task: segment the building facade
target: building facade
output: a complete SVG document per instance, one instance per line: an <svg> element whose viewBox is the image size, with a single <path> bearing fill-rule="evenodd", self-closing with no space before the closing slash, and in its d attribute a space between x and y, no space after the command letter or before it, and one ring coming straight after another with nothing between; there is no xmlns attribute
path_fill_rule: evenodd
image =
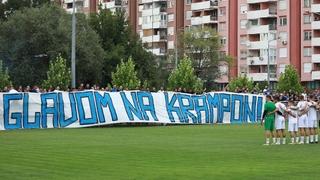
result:
<svg viewBox="0 0 320 180"><path fill-rule="evenodd" d="M217 80L218 83L225 84L233 77L245 75L257 82L262 81L269 81L274 85L287 65L291 64L297 69L303 83L310 88L319 88L320 82L320 0L76 0L79 11L86 13L98 11L97 4L102 3L103 7L114 11L120 8L124 9L127 13L129 21L134 30L140 37L145 47L151 52L160 57L167 57L175 54L178 49L179 34L186 28L194 26L201 27L206 26L215 29L221 37L221 53L229 55L234 58L231 65L222 64L221 71L227 72L226 75ZM63 6L68 11L72 11L72 0L63 0Z"/></svg>

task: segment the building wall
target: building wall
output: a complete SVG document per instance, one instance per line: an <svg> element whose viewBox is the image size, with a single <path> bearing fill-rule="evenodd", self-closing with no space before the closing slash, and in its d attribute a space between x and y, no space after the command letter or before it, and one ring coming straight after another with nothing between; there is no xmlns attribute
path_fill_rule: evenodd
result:
<svg viewBox="0 0 320 180"><path fill-rule="evenodd" d="M309 83L316 80L320 80L320 0L310 0L309 5L307 0L198 0L119 0L124 2L121 6L127 13L130 24L136 32L141 38L145 46L153 53L160 56L169 55L174 56L175 52L179 52L178 35L186 28L193 26L209 26L216 29L222 39L223 45L221 51L235 59L230 67L224 64L224 71L227 66L229 73L216 81L219 83L227 83L230 78L242 75L246 75L256 81L263 81L267 80L268 59L270 59L270 81L276 83L279 77L287 65L291 64L296 67L301 77L301 82ZM99 2L112 4L114 0L77 0L83 1L86 6L81 10L85 13L97 11L97 6ZM310 22L305 22L305 15L310 15ZM160 4L165 4L161 11L158 8ZM120 7L108 5L108 8L112 9ZM66 7L66 0L62 6L69 11ZM146 23L153 24L147 28ZM309 33L310 37L304 38ZM211 16L209 20L205 18ZM152 4L154 7L152 11Z"/></svg>

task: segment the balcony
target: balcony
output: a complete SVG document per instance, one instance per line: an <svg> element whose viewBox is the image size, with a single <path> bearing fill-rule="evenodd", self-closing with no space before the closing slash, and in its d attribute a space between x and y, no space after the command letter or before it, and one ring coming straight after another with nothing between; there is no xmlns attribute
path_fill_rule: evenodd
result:
<svg viewBox="0 0 320 180"><path fill-rule="evenodd" d="M312 24L312 29L320 29L320 21L313 21Z"/></svg>
<svg viewBox="0 0 320 180"><path fill-rule="evenodd" d="M267 65L268 63L268 56L264 56L262 57L248 57L247 60L247 65ZM276 64L276 60L275 62L276 56L270 56L270 65L272 65Z"/></svg>
<svg viewBox="0 0 320 180"><path fill-rule="evenodd" d="M320 71L312 71L312 80L320 80Z"/></svg>
<svg viewBox="0 0 320 180"><path fill-rule="evenodd" d="M268 78L268 73L248 73L247 76L248 78L253 80L254 81L266 81ZM270 81L277 81L276 74L274 73L270 73Z"/></svg>
<svg viewBox="0 0 320 180"><path fill-rule="evenodd" d="M152 3L157 2L165 2L168 0L140 0L138 1L140 5L141 4ZM131 0L129 0L129 1L130 1Z"/></svg>
<svg viewBox="0 0 320 180"><path fill-rule="evenodd" d="M102 3L102 7L108 9L112 9L117 7L121 7L122 5L122 1L120 0L116 0L114 1L113 1Z"/></svg>
<svg viewBox="0 0 320 180"><path fill-rule="evenodd" d="M205 24L214 23L218 23L217 18L216 16L206 15L208 16L192 17L191 20L191 25L198 25Z"/></svg>
<svg viewBox="0 0 320 180"><path fill-rule="evenodd" d="M253 4L267 2L277 2L277 0L247 0L248 5L249 4Z"/></svg>
<svg viewBox="0 0 320 180"><path fill-rule="evenodd" d="M312 42L312 46L320 46L320 37L313 37L311 41Z"/></svg>
<svg viewBox="0 0 320 180"><path fill-rule="evenodd" d="M166 41L167 39L167 35L165 34L163 35L158 35L148 36L142 37L142 42L145 43L155 42Z"/></svg>
<svg viewBox="0 0 320 180"><path fill-rule="evenodd" d="M146 16L159 15L164 12L166 12L167 8L164 6L162 7L152 8L150 9L142 10L142 16Z"/></svg>
<svg viewBox="0 0 320 180"><path fill-rule="evenodd" d="M315 13L320 12L320 4L312 4L311 7L311 12Z"/></svg>
<svg viewBox="0 0 320 180"><path fill-rule="evenodd" d="M270 41L266 40L263 40L261 41L248 41L247 47L249 50L252 49L268 49L270 47L275 47L277 44L276 40L268 42ZM268 45L269 42L269 47Z"/></svg>
<svg viewBox="0 0 320 180"><path fill-rule="evenodd" d="M167 22L166 20L163 20L155 22L151 23L153 22L143 23L142 25L142 29L156 29L163 28L167 28Z"/></svg>
<svg viewBox="0 0 320 180"><path fill-rule="evenodd" d="M269 25L251 25L248 29L248 34L257 34L268 33L269 31Z"/></svg>
<svg viewBox="0 0 320 180"><path fill-rule="evenodd" d="M83 13L83 7L81 6L75 8L75 13ZM68 14L72 14L73 12L73 8L68 8L70 9L66 9L66 11Z"/></svg>
<svg viewBox="0 0 320 180"><path fill-rule="evenodd" d="M148 51L153 53L154 55L158 56L162 56L166 54L166 49L164 48L157 48L153 49L148 49Z"/></svg>
<svg viewBox="0 0 320 180"><path fill-rule="evenodd" d="M263 9L265 10L260 10L248 11L247 16L248 19L257 19L261 18L276 17L277 12L276 9Z"/></svg>
<svg viewBox="0 0 320 180"><path fill-rule="evenodd" d="M209 9L213 8L217 8L218 4L218 2L217 1L213 2L209 1L205 1L201 2L191 3L191 10L194 11Z"/></svg>
<svg viewBox="0 0 320 180"><path fill-rule="evenodd" d="M65 0L64 2L65 4L72 3L73 3L73 0ZM75 2L83 2L85 0L75 0Z"/></svg>
<svg viewBox="0 0 320 180"><path fill-rule="evenodd" d="M320 54L312 54L312 63L320 63Z"/></svg>

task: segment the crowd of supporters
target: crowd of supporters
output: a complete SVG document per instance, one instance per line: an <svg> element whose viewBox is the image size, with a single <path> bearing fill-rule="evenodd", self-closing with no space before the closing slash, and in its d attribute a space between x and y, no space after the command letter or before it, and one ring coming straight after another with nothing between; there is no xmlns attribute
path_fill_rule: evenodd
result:
<svg viewBox="0 0 320 180"><path fill-rule="evenodd" d="M260 94L276 96L280 97L280 101L286 101L290 100L297 101L299 100L299 96L300 94L298 94L292 91L284 92L282 93L274 92L265 87L265 89L261 90L254 88L250 92L248 88L238 88L233 92L237 93ZM36 85L34 86L25 86L27 87L20 86L16 87L12 86L5 87L2 89L0 89L0 92L11 92L9 93L24 92L43 93L61 91L63 90L59 87L51 88L46 89ZM64 91L70 92L77 91L94 90L114 92L123 91L129 91L128 87L127 89L120 86L119 87L115 85L111 86L101 87L97 85L84 84L82 82L78 88L69 88ZM160 92L165 91L167 90L163 87L158 88L158 89L154 87L150 88L137 87L135 88L130 90L138 90L142 91L155 92ZM306 89L304 93L301 94L303 95L311 95L317 97L320 101L320 89L312 90L308 90ZM173 90L174 92L178 92L194 94L196 93L192 90L180 87ZM205 89L204 89L200 92L203 93L210 92ZM221 91L227 91L228 93L228 86Z"/></svg>

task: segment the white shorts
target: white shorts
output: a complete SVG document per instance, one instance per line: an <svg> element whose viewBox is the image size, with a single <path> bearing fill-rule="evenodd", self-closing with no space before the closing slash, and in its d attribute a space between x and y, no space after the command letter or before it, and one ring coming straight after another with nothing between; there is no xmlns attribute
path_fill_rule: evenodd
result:
<svg viewBox="0 0 320 180"><path fill-rule="evenodd" d="M288 125L288 131L291 132L297 132L298 130L298 124L297 123L289 122Z"/></svg>
<svg viewBox="0 0 320 180"><path fill-rule="evenodd" d="M285 129L285 120L283 116L278 116L275 121L275 128L276 130Z"/></svg>
<svg viewBox="0 0 320 180"><path fill-rule="evenodd" d="M308 120L307 115L303 115L299 117L298 120L298 128L304 128L308 127L308 123L307 125Z"/></svg>
<svg viewBox="0 0 320 180"><path fill-rule="evenodd" d="M319 121L315 120L308 119L308 128L317 128L318 126L318 122Z"/></svg>

